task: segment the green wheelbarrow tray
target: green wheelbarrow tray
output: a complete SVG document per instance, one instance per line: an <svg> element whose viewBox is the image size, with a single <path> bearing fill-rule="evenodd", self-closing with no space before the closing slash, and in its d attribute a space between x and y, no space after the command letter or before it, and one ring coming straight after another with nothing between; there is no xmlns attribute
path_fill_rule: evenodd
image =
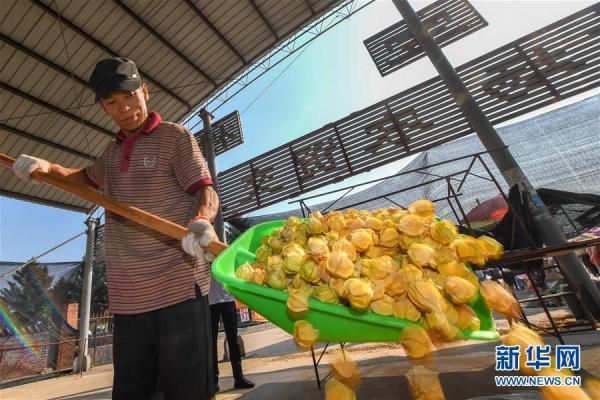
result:
<svg viewBox="0 0 600 400"><path fill-rule="evenodd" d="M295 320L288 315L286 303L288 295L286 292L244 281L235 276L235 269L246 262L255 262L254 252L260 246L261 238L270 235L274 230L282 227L285 221L281 220L262 223L247 230L222 252L212 264L212 272L215 279L224 285L225 289L239 300L274 324L292 335ZM417 323L388 316L381 316L370 311L360 312L343 305L327 304L311 298L309 302L309 311L303 319L309 322L320 331L319 342L393 342L398 341L402 328ZM481 329L477 331L461 330L461 337L465 339L484 340L498 340L499 336L489 309L480 294L469 304L480 320Z"/></svg>

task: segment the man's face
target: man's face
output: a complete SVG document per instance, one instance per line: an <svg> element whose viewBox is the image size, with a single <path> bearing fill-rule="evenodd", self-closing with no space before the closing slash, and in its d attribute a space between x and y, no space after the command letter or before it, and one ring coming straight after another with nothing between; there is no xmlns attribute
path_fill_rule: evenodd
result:
<svg viewBox="0 0 600 400"><path fill-rule="evenodd" d="M141 87L134 91L114 92L103 98L100 102L101 107L124 132L134 132L141 128L145 122L148 116L146 101L148 98L148 92L146 84L144 82Z"/></svg>

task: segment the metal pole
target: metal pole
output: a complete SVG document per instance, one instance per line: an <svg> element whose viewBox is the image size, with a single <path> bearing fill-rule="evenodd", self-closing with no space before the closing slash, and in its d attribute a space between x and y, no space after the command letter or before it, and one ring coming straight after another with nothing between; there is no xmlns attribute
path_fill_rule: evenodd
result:
<svg viewBox="0 0 600 400"><path fill-rule="evenodd" d="M87 371L91 365L88 353L88 339L90 316L92 285L92 279L94 255L95 239L96 228L98 220L90 217L87 221L87 234L86 253L84 265L83 280L79 334L79 350L77 367L79 371Z"/></svg>
<svg viewBox="0 0 600 400"><path fill-rule="evenodd" d="M219 194L219 188L214 151L213 142L212 123L213 115L205 109L201 109L199 114L203 121L205 134L203 135L201 139L203 143L206 154L204 154L211 176L214 190ZM224 223L222 214L221 205L219 204L218 212L214 224L215 230L220 241L225 242L226 240L225 236Z"/></svg>
<svg viewBox="0 0 600 400"><path fill-rule="evenodd" d="M413 35L431 61L466 118L487 150L498 149L489 154L510 187L516 184L521 184L529 194L532 200L531 206L535 227L540 233L545 245L558 245L567 243L566 237L559 228L534 188L496 131L470 93L429 32L410 5L407 0L393 0L394 4L399 11ZM574 253L558 257L564 273L574 282L576 294L582 297L592 308L594 315L600 316L600 291L591 279L584 266Z"/></svg>

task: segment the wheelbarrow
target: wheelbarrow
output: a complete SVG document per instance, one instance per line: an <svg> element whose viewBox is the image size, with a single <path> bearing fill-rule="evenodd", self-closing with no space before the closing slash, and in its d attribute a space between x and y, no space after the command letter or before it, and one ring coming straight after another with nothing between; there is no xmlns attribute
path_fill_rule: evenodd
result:
<svg viewBox="0 0 600 400"><path fill-rule="evenodd" d="M286 292L244 281L235 276L235 269L246 262L255 262L255 251L260 246L262 238L270 235L275 230L284 226L284 220L261 223L247 230L223 251L212 264L213 277L223 285L225 289L243 303L288 333L292 334L295 320L288 315L286 303L288 295ZM403 328L418 323L389 316L381 316L370 311L360 312L344 305L329 304L313 299L309 299L309 311L303 318L319 330L319 342L397 342ZM460 330L460 338L467 339L494 341L500 338L490 311L480 293L468 304L477 315L480 321L480 331Z"/></svg>

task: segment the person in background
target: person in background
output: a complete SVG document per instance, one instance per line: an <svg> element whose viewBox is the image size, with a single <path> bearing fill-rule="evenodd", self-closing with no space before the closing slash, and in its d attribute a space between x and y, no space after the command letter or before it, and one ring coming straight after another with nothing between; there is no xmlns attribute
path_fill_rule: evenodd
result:
<svg viewBox="0 0 600 400"><path fill-rule="evenodd" d="M211 281L211 289L209 293L209 297L212 331L212 352L214 379L217 393L220 389L218 384L219 376L217 349L218 328L220 318L223 322L224 328L229 351L229 358L231 363L234 380L234 388L239 389L245 389L252 388L256 385L244 376L242 369L241 357L241 353L238 342L238 327L237 312L235 304L235 299L228 293L225 290L221 284L212 278Z"/></svg>
<svg viewBox="0 0 600 400"><path fill-rule="evenodd" d="M586 247L586 257L582 257L588 268L595 276L600 276L600 245L596 246Z"/></svg>
<svg viewBox="0 0 600 400"><path fill-rule="evenodd" d="M101 191L106 195L188 228L188 232L180 242L106 210L105 227L105 256L110 308L114 315L113 352L114 373L112 398L118 400L147 400L152 397L159 380L166 399L187 400L211 399L215 392L211 359L208 292L210 287L210 261L213 257L205 248L216 235L211 223L217 213L219 201L205 161L191 132L181 125L164 121L158 113L148 111L149 92L133 61L119 57L98 61L89 81L100 109L121 129L98 158L85 168L69 168L27 155L21 155L14 161L13 170L18 177L29 181L31 172L37 169Z"/></svg>

